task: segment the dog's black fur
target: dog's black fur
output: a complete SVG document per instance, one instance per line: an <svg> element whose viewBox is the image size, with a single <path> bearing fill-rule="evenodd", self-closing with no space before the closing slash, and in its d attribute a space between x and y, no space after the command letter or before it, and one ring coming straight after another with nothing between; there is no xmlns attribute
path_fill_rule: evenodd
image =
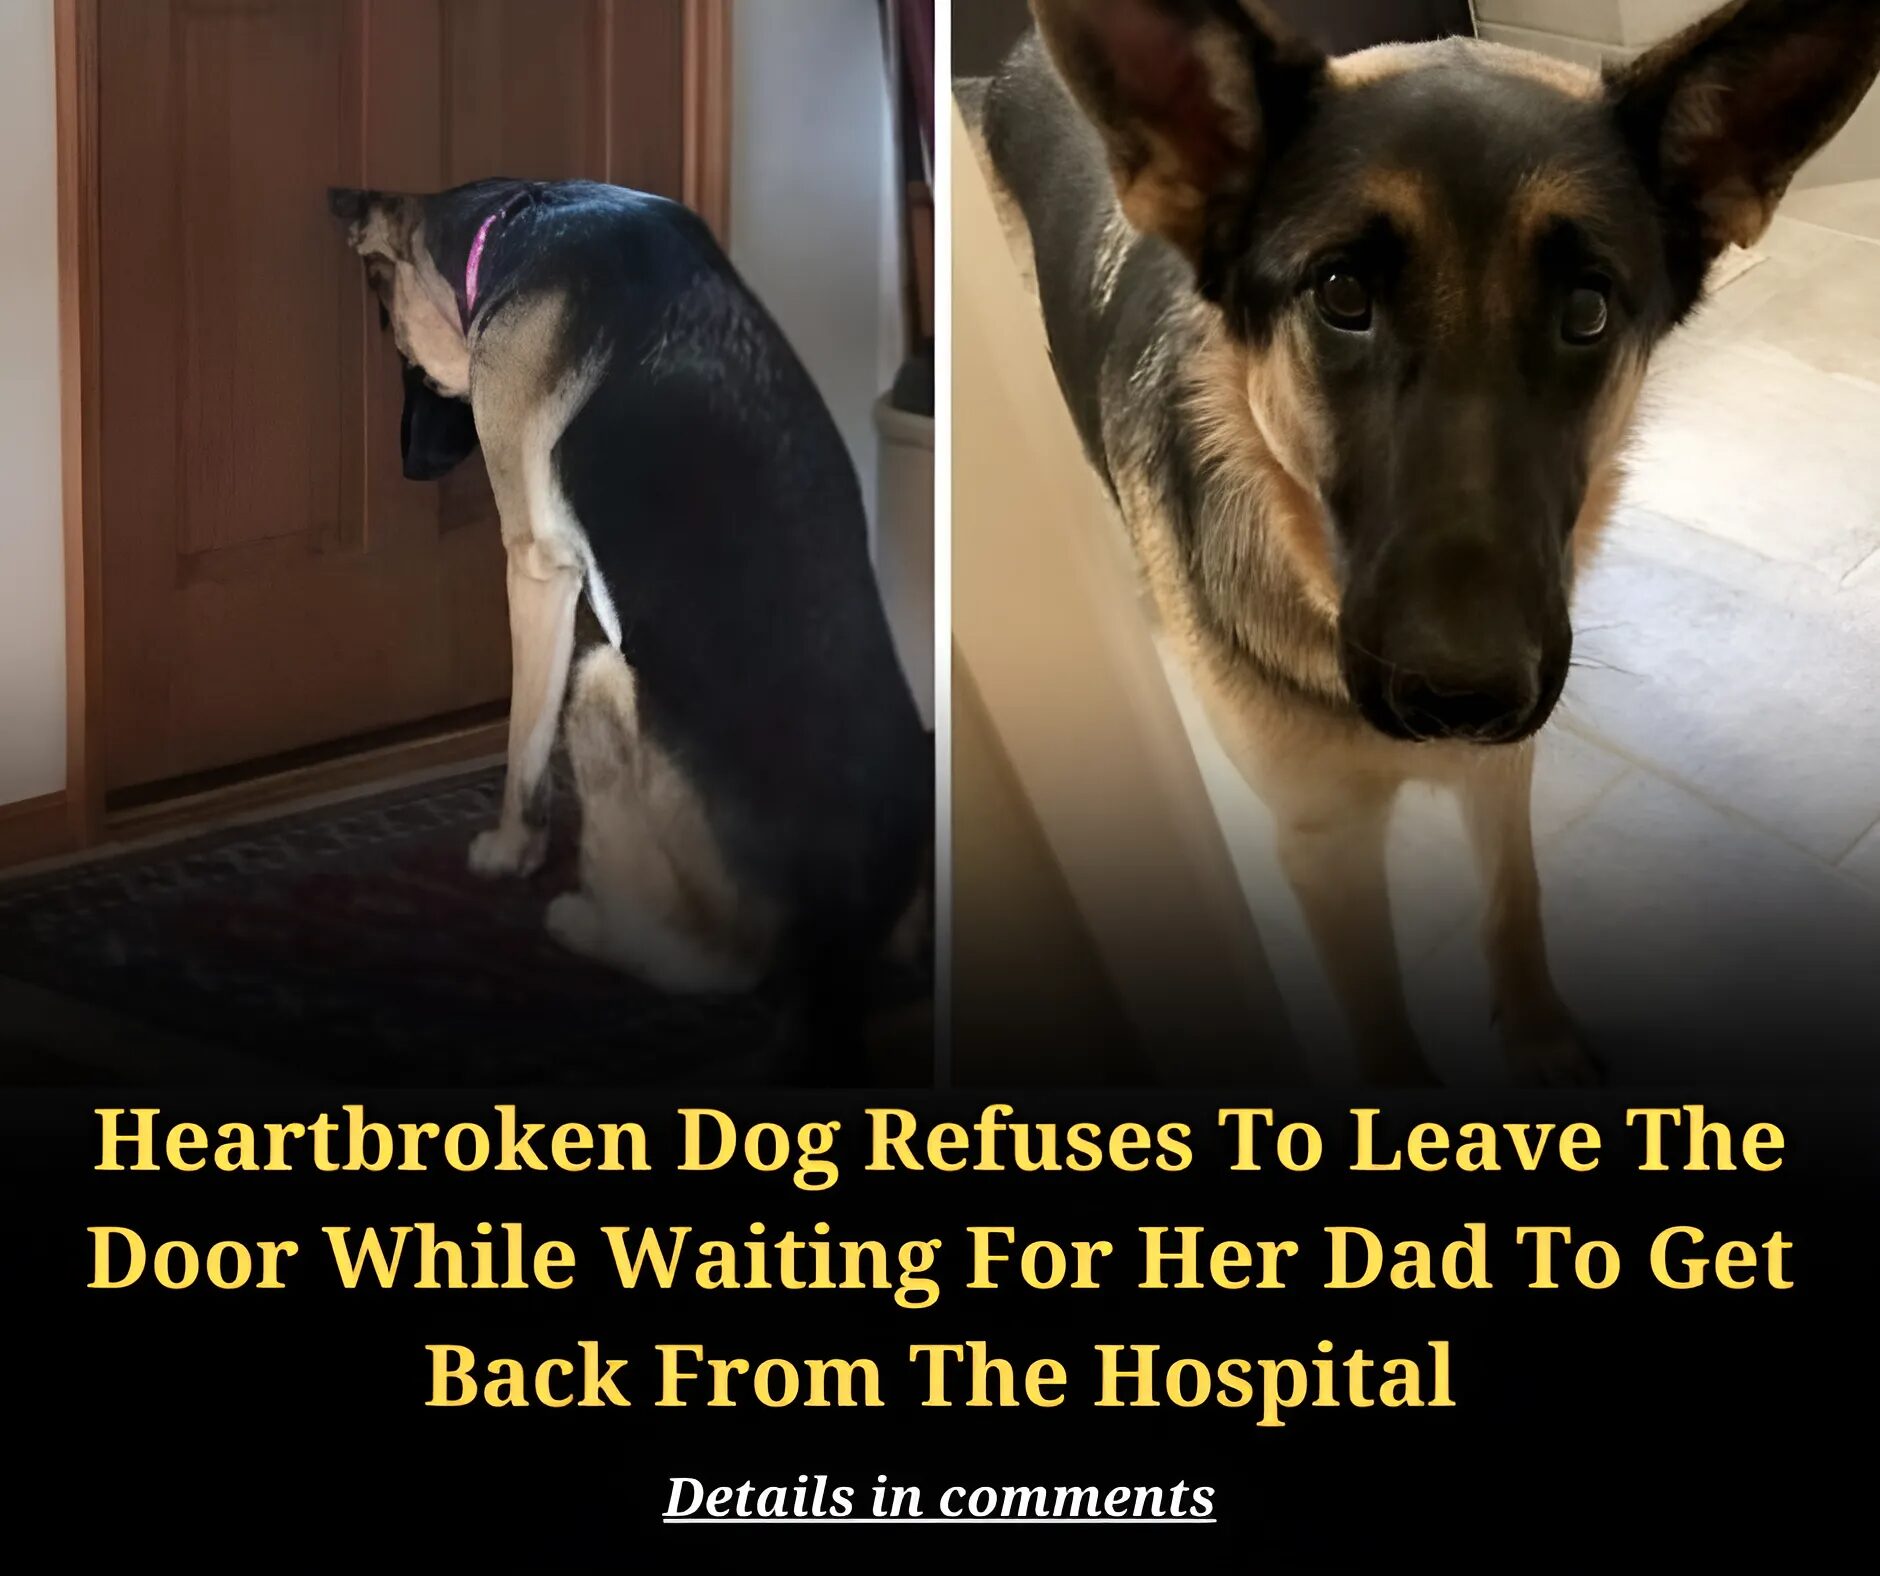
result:
<svg viewBox="0 0 1880 1576"><path fill-rule="evenodd" d="M422 369L409 361L403 361L404 402L401 420L401 457L405 478L417 481L433 481L449 473L477 450L478 442L473 414L467 402L440 394L432 389Z"/></svg>

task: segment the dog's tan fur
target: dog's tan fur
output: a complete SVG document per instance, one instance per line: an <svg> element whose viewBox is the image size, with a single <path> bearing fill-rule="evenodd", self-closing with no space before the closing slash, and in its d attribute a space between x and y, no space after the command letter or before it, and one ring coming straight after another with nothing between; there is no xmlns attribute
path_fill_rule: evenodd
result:
<svg viewBox="0 0 1880 1576"><path fill-rule="evenodd" d="M588 652L577 671L568 721L568 748L583 809L580 891L557 897L547 914L548 929L568 948L627 970L671 992L746 991L761 979L776 939L778 917L744 895L730 876L697 795L679 767L639 729L635 678L620 652L605 644Z"/></svg>
<svg viewBox="0 0 1880 1576"><path fill-rule="evenodd" d="M1384 737L1353 717L1308 704L1260 670L1279 671L1332 698L1343 694L1337 659L1337 597L1326 553L1330 532L1310 478L1287 465L1285 455L1311 453L1310 431L1324 420L1322 400L1282 338L1265 358L1238 351L1219 325L1203 321L1192 386L1221 494L1215 506L1245 511L1242 571L1265 579L1261 593L1237 599L1260 617L1234 644L1220 637L1196 602L1194 580L1175 567L1172 526L1160 513L1134 523L1134 535L1155 545L1139 556L1157 607L1226 750L1276 818L1280 858L1350 1022L1366 1075L1398 1083L1427 1077L1405 1003L1385 879L1385 843L1390 813L1399 790L1410 781L1428 782L1458 795L1484 891L1483 944L1491 970L1496 1014L1519 1078L1545 1082L1577 1082L1590 1072L1548 969L1530 825L1533 746L1486 748L1456 743L1409 745ZM1577 528L1576 554L1590 557L1619 488L1621 455L1643 369L1633 368L1609 390L1595 477ZM1249 666L1245 651L1264 657L1260 668Z"/></svg>

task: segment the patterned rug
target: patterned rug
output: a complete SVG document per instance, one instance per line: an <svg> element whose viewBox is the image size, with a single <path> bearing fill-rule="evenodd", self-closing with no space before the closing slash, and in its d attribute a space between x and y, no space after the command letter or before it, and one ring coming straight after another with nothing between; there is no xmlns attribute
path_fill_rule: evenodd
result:
<svg viewBox="0 0 1880 1576"><path fill-rule="evenodd" d="M483 882L465 869L468 840L497 818L503 773L496 767L0 884L0 973L187 1038L226 1046L301 1081L417 1086L567 1083L749 1085L803 1081L805 1050L794 1013L760 997L672 999L563 951L546 936L541 917L550 898L574 884L576 805L562 788L549 866L529 881ZM918 998L922 981L884 981L889 1000Z"/></svg>

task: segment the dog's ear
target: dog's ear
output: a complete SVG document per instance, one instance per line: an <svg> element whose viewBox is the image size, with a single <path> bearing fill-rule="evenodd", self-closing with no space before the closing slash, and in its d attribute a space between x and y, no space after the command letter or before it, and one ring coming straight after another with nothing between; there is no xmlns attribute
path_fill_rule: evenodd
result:
<svg viewBox="0 0 1880 1576"><path fill-rule="evenodd" d="M1732 243L1748 246L1762 236L1797 170L1844 125L1880 72L1880 5L1874 0L1736 0L1624 67L1609 71L1608 88L1646 179L1673 220L1689 229L1706 262Z"/></svg>
<svg viewBox="0 0 1880 1576"><path fill-rule="evenodd" d="M330 187L327 194L329 210L333 217L355 224L364 219L371 205L372 193L361 189L338 187Z"/></svg>
<svg viewBox="0 0 1880 1576"><path fill-rule="evenodd" d="M401 451L404 477L418 482L440 479L478 449L479 441L469 402L437 393L428 386L420 367L404 362L404 405L401 421Z"/></svg>
<svg viewBox="0 0 1880 1576"><path fill-rule="evenodd" d="M327 193L329 212L348 224L348 243L363 256L380 255L403 261L410 261L412 232L420 217L418 200L402 194L376 190L333 187Z"/></svg>
<svg viewBox="0 0 1880 1576"><path fill-rule="evenodd" d="M1297 129L1325 72L1325 56L1272 19L1258 0L1031 0L1039 31L1064 81L1102 136L1124 213L1137 229L1164 236L1200 264L1212 211L1253 191L1274 148Z"/></svg>

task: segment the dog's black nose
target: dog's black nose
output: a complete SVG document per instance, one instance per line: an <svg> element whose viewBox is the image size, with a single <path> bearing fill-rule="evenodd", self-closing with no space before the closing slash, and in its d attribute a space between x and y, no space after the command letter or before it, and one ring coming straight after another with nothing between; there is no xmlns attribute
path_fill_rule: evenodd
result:
<svg viewBox="0 0 1880 1576"><path fill-rule="evenodd" d="M1429 674L1400 670L1391 677L1386 691L1390 707L1407 732L1419 738L1454 738L1486 743L1508 742L1523 735L1538 700L1538 679L1534 673L1489 675Z"/></svg>

